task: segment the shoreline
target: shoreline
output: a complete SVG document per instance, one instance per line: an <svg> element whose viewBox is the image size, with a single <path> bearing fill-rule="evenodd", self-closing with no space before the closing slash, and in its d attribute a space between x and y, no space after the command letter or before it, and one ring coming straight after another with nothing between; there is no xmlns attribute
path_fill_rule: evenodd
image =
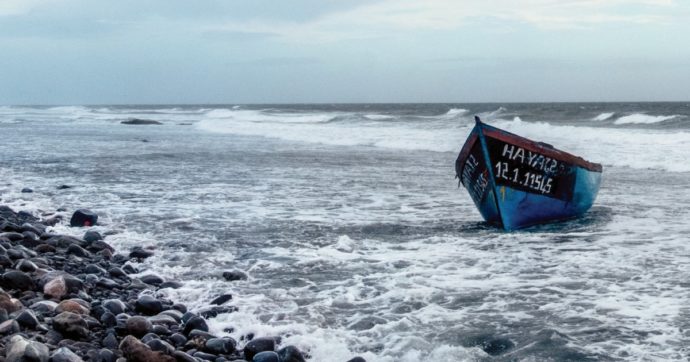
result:
<svg viewBox="0 0 690 362"><path fill-rule="evenodd" d="M8 361L27 359L42 361L77 361L86 360L107 362L144 361L214 361L301 362L310 357L293 345L281 345L281 336L242 336L239 340L210 334L206 320L225 313L233 313L238 308L227 304L234 298L230 293L221 294L196 312L188 311L186 306L158 296L155 291L162 288L180 288L182 283L152 275L134 276L140 272L130 261L140 261L155 254L152 250L135 247L125 255L111 247L100 233L87 228L97 223L97 216L87 210L76 210L71 221L72 226L83 227L86 231L82 238L55 233L49 228L62 221L59 214L50 214L41 220L26 212L16 212L9 207L0 205L0 332L0 354ZM225 271L223 276L227 281L242 277L241 272ZM362 358L356 357L347 362L363 362Z"/></svg>

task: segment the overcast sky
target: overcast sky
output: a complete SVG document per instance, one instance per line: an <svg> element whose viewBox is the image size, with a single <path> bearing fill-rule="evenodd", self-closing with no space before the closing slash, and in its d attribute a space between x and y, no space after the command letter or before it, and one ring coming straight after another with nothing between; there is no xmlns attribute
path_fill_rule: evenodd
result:
<svg viewBox="0 0 690 362"><path fill-rule="evenodd" d="M177 0L0 0L0 104L258 103L365 102L645 101L690 100L690 1L684 0L342 0L233 0L199 1Z"/></svg>

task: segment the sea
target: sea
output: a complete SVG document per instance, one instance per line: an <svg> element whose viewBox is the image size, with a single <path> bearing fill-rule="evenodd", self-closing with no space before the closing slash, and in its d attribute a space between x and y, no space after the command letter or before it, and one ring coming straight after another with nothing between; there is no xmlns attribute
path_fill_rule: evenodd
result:
<svg viewBox="0 0 690 362"><path fill-rule="evenodd" d="M78 208L88 208L100 215L96 229L123 254L136 246L155 248L156 254L138 265L144 274L153 273L185 283L181 289L160 289L159 294L197 310L222 293L231 293L238 311L210 319L211 333L235 337L281 335L283 345L292 344L306 352L312 361L345 361L359 354L368 361L673 361L690 359L690 103L631 103L459 104L383 104L0 106L0 204L42 215L64 207L65 218ZM475 114L488 124L543 142L603 165L602 187L592 209L580 218L508 233L485 224L465 189L458 186L453 163L472 127ZM244 270L247 280L229 282L222 278L223 270ZM56 225L55 231L80 236L86 230L64 224ZM161 125L127 125L120 122L135 119L159 121Z"/></svg>

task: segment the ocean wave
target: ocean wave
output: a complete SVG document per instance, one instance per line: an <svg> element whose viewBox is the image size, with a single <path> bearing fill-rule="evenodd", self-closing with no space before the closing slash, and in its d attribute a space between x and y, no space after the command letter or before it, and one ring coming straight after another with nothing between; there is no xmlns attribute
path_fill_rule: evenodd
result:
<svg viewBox="0 0 690 362"><path fill-rule="evenodd" d="M362 146L392 149L415 150L438 152L457 152L462 145L473 125L469 122L460 124L454 120L444 119L428 120L424 122L395 122L379 121L357 122L347 117L341 122L331 121L341 119L329 113L280 115L276 114L269 115L256 111L226 111L209 111L210 116L196 124L199 129L210 132L274 138L294 142L347 146ZM661 130L605 128L568 125L555 125L544 122L528 122L516 116L511 119L496 119L488 123L506 130L533 139L552 144L560 149L583 157L591 161L609 165L642 169L658 169L676 172L690 172L690 164L684 161L686 156L684 151L690 143L690 132L672 132Z"/></svg>
<svg viewBox="0 0 690 362"><path fill-rule="evenodd" d="M363 116L365 117L364 118L371 120L378 121L385 120L389 120L395 118L395 117L390 115L376 114L367 114Z"/></svg>
<svg viewBox="0 0 690 362"><path fill-rule="evenodd" d="M205 113L206 117L213 119L235 120L256 123L326 123L331 121L340 115L339 113L275 113L267 111L243 110L239 109L214 109Z"/></svg>
<svg viewBox="0 0 690 362"><path fill-rule="evenodd" d="M602 113L591 119L594 121L604 121L609 119L615 115L615 112L604 112L606 113Z"/></svg>
<svg viewBox="0 0 690 362"><path fill-rule="evenodd" d="M662 115L656 116L639 113L633 114L621 117L614 121L614 124L618 125L629 124L652 124L659 123L674 119L683 116L675 115L666 116Z"/></svg>
<svg viewBox="0 0 690 362"><path fill-rule="evenodd" d="M447 111L444 115L447 117L453 117L463 115L467 113L468 111L467 109L457 108L451 108L451 109Z"/></svg>

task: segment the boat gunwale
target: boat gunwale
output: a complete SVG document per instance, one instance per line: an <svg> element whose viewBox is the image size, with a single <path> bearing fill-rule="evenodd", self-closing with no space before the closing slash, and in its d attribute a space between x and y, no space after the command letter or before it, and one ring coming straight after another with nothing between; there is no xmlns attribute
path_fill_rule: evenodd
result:
<svg viewBox="0 0 690 362"><path fill-rule="evenodd" d="M603 168L601 164L588 161L580 157L553 147L548 147L539 142L535 141L529 139L492 126L482 123L481 132L486 136L497 139L501 141L521 147L533 152L539 153L562 162L566 162L593 172L602 172Z"/></svg>

